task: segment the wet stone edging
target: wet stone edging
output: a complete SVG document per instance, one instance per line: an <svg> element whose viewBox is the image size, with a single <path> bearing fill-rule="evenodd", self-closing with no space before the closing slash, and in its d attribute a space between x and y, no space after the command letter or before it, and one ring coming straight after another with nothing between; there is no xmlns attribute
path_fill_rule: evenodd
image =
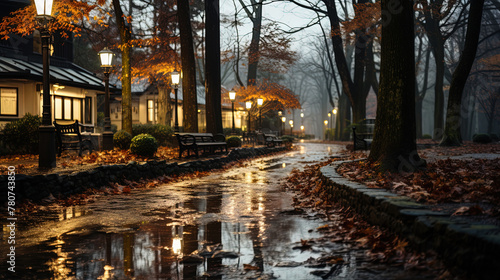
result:
<svg viewBox="0 0 500 280"><path fill-rule="evenodd" d="M470 279L496 279L500 273L500 230L498 226L481 223L464 223L453 217L449 213L431 210L429 206L414 201L409 198L392 193L386 190L369 188L362 184L351 181L338 174L336 170L339 165L349 161L340 161L321 168L324 181L328 184L331 197L342 204L351 207L373 224L383 226L408 239L413 246L423 250L432 249L439 253L448 264L460 271L467 273Z"/></svg>
<svg viewBox="0 0 500 280"><path fill-rule="evenodd" d="M131 181L137 181L141 179L154 178L164 175L178 175L191 173L197 171L208 171L214 169L219 169L228 163L239 160L269 154L275 152L283 151L287 148L283 147L270 148L266 147L259 148L240 148L231 150L226 156L214 158L188 161L180 164L176 163L169 163L165 160L156 161L152 160L144 163L139 163L132 161L126 164L103 165L90 170L82 171L76 171L68 175L58 174L37 175L33 176L20 174L16 174L15 179L15 187L16 203L20 203L28 200L35 203L40 202L49 197L64 198L74 194L82 193L86 190L92 188L97 189L105 187L113 182L122 183L126 180ZM8 179L8 175L0 175L0 193L7 194ZM3 206L7 201L7 195L0 195L0 202Z"/></svg>

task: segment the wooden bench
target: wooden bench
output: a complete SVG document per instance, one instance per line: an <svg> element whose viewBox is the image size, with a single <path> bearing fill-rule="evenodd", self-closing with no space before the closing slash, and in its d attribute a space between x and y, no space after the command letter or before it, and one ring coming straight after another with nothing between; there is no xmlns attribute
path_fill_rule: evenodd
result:
<svg viewBox="0 0 500 280"><path fill-rule="evenodd" d="M365 132L367 133L356 133L356 127L352 126L353 134L353 150L366 150L370 149L372 141L373 141L373 133Z"/></svg>
<svg viewBox="0 0 500 280"><path fill-rule="evenodd" d="M187 151L187 156L190 156L190 151L194 152L194 154L198 157L201 150L204 153L208 152L211 154L215 153L218 150L228 152L227 146L224 135L220 134L215 135L215 136L211 133L175 133L177 138L179 146L179 158L181 158L184 151Z"/></svg>
<svg viewBox="0 0 500 280"><path fill-rule="evenodd" d="M79 156L82 156L82 151L85 150L92 152L93 148L93 145L90 139L84 139L80 131L80 127L84 127L86 125L79 124L78 120L69 122L60 121L59 123L55 121L53 123L56 129L56 141L58 149L58 154L60 157L63 150L79 150Z"/></svg>

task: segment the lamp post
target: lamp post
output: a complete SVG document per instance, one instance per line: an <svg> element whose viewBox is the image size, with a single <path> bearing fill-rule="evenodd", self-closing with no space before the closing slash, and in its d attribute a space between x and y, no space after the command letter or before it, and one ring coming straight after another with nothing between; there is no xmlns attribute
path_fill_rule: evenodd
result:
<svg viewBox="0 0 500 280"><path fill-rule="evenodd" d="M332 118L332 114L330 113L328 113L328 118L330 125L330 130L331 128ZM330 133L328 133L328 140L332 140L330 138Z"/></svg>
<svg viewBox="0 0 500 280"><path fill-rule="evenodd" d="M38 28L41 34L42 46L43 70L43 94L42 117L42 122L39 128L39 168L42 169L52 168L56 166L55 128L52 123L50 90L50 78L49 69L50 63L49 58L49 50L51 37L49 31L49 23L53 21L52 12L52 8L53 0L35 0L37 16L35 17L38 23Z"/></svg>
<svg viewBox="0 0 500 280"><path fill-rule="evenodd" d="M334 128L334 124L336 124L336 119L337 121L336 113L337 115L338 110L339 109L335 108L333 109L332 110L332 114L333 112L332 119L332 126L331 124L332 129ZM335 132L334 136L333 134L333 139L336 139L337 132ZM335 117L335 122L334 120Z"/></svg>
<svg viewBox="0 0 500 280"><path fill-rule="evenodd" d="M257 104L259 108L259 130L263 129L262 128L261 112L261 109L263 104L263 100L262 98L258 98L257 100Z"/></svg>
<svg viewBox="0 0 500 280"><path fill-rule="evenodd" d="M230 91L229 93L229 97L232 103L232 134L234 135L236 134L235 127L235 122L234 109L234 105L236 94L236 92L234 91Z"/></svg>
<svg viewBox="0 0 500 280"><path fill-rule="evenodd" d="M325 135L326 133L327 126L328 124L328 120L324 120L325 128ZM326 134L324 137L324 140L328 140L326 138Z"/></svg>
<svg viewBox="0 0 500 280"><path fill-rule="evenodd" d="M293 125L294 121L293 120L289 120L289 122L291 129L291 134L289 135L293 136Z"/></svg>
<svg viewBox="0 0 500 280"><path fill-rule="evenodd" d="M281 119L282 121L282 132L283 130L282 135L285 135L285 127L286 117L283 116Z"/></svg>
<svg viewBox="0 0 500 280"><path fill-rule="evenodd" d="M180 78L180 74L175 69L174 72L171 73L171 77L172 87L174 88L175 104L174 112L175 116L174 125L174 132L179 132L178 117L178 89Z"/></svg>
<svg viewBox="0 0 500 280"><path fill-rule="evenodd" d="M251 119L250 110L252 106L252 102L251 101L247 101L245 105L246 105L246 107L248 114L248 125L247 132L250 132L251 128Z"/></svg>
<svg viewBox="0 0 500 280"><path fill-rule="evenodd" d="M301 125L300 130L301 128L302 136L302 137L306 136L304 134L304 129L305 129L304 125Z"/></svg>
<svg viewBox="0 0 500 280"><path fill-rule="evenodd" d="M110 71L112 66L112 62L114 55L109 49L105 48L98 53L100 58L101 66L104 70L105 94L105 103L104 120L103 145L103 150L113 150L113 132L111 131L110 112L110 107L109 84L109 79Z"/></svg>

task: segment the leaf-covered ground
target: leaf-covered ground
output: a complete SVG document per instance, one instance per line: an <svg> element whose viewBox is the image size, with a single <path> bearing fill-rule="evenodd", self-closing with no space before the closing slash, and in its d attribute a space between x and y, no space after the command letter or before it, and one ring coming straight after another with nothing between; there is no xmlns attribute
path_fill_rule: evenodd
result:
<svg viewBox="0 0 500 280"><path fill-rule="evenodd" d="M325 237L321 240L301 241L305 249L309 242L313 243L320 242L339 242L352 244L352 249L366 249L367 262L388 263L395 266L402 266L407 269L418 271L433 271L443 279L453 278L450 272L446 269L433 251L419 252L410 248L407 241L384 229L370 224L348 207L343 207L335 202L328 194L326 184L319 169L333 161L333 160L306 167L304 171L294 170L284 184L284 188L295 192L294 203L296 208L305 209L322 214L330 221L316 230L322 232ZM338 256L331 256L336 258L337 262L343 260Z"/></svg>
<svg viewBox="0 0 500 280"><path fill-rule="evenodd" d="M487 214L492 216L499 217L500 211L500 143L486 144L467 143L463 146L451 148L443 147L434 147L419 151L419 155L427 161L427 169L409 173L402 172L396 173L379 173L377 164L364 160L341 165L336 171L342 175L355 181L361 182L372 188L383 188L399 194L407 196L420 202L431 204L462 203L473 206L462 207L457 210L456 215L468 214L472 215ZM362 157L368 154L352 153L353 157Z"/></svg>

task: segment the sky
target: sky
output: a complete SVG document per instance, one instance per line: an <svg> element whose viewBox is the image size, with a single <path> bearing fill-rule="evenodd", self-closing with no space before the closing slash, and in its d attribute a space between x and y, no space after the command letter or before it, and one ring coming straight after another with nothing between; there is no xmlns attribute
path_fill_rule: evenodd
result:
<svg viewBox="0 0 500 280"><path fill-rule="evenodd" d="M277 21L283 30L293 30L307 25L313 19L317 17L315 13L296 6L296 5L289 2L282 1L268 4L263 7L263 17L265 22ZM220 3L220 9L221 15L229 15L233 20L235 9L233 1L237 1L238 11L238 18L245 24L239 28L240 36L249 41L251 37L251 29L252 25L244 10L242 10L238 0L221 0ZM294 40L292 48L296 51L303 51L303 45L308 43L312 39L311 36L317 36L320 34L321 30L318 25L291 35ZM235 36L235 32L234 28L228 28L228 24L221 26L221 36L223 40L221 44L230 38ZM248 0L243 0L246 2L251 2Z"/></svg>

